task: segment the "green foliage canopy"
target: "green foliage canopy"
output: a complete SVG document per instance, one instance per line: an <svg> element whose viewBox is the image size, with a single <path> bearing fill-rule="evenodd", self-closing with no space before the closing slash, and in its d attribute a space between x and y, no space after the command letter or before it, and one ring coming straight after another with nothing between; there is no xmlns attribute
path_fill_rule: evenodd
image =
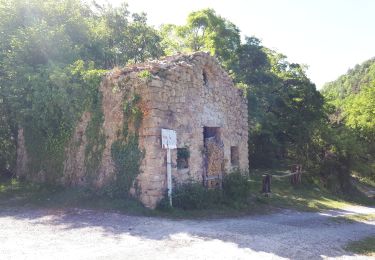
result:
<svg viewBox="0 0 375 260"><path fill-rule="evenodd" d="M322 92L325 97L330 108L330 121L335 127L336 144L342 147L338 150L345 152L345 154L351 158L352 164L352 168L357 172L361 172L371 178L375 178L374 160L375 142L375 60L374 58L352 68L345 74L341 76L335 81L326 84L323 89Z"/></svg>
<svg viewBox="0 0 375 260"><path fill-rule="evenodd" d="M84 110L91 110L97 105L99 82L106 69L124 65L129 62L138 62L150 58L156 58L164 53L160 46L160 37L158 32L148 25L145 14L131 14L125 4L118 7L107 5L89 5L79 0L48 1L36 0L25 1L15 0L0 0L0 119L5 123L0 126L0 143L2 148L0 154L0 170L9 170L14 166L14 162L17 128L21 126L25 129L26 146L31 155L31 167L34 172L43 171L47 173L62 171L62 166L64 149L76 123Z"/></svg>
<svg viewBox="0 0 375 260"><path fill-rule="evenodd" d="M216 55L223 64L223 65L228 67L236 57L236 51L240 45L240 38L239 29L233 23L218 15L216 13L213 9L204 9L189 14L185 25L181 26L169 25L164 25L161 30L164 37L164 46L168 44L168 53L170 54L179 51L209 51L212 55Z"/></svg>

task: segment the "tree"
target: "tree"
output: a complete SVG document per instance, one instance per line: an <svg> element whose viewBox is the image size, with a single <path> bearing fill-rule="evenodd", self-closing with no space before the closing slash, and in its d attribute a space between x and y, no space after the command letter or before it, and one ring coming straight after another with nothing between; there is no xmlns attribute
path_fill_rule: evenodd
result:
<svg viewBox="0 0 375 260"><path fill-rule="evenodd" d="M266 52L264 50L260 40L254 37L245 37L245 43L240 45L237 51L237 62L233 64L232 69L235 73L235 77L234 77L237 82L245 82L250 85L255 85L268 84L272 82L272 77L269 72L270 72L271 65Z"/></svg>
<svg viewBox="0 0 375 260"><path fill-rule="evenodd" d="M91 109L98 91L99 83L104 68L124 65L130 61L142 61L148 58L156 58L163 54L160 44L161 40L157 31L148 25L145 14L130 14L125 4L115 8L100 5L90 6L79 0L31 0L26 2L19 0L0 0L0 122L0 168L11 169L14 164L17 127L25 128L25 139L26 147L30 152L30 172L42 171L52 173L61 171L63 150L82 112Z"/></svg>
<svg viewBox="0 0 375 260"><path fill-rule="evenodd" d="M133 14L133 22L129 26L125 28L124 33L124 40L123 44L125 47L125 53L127 53L129 60L133 60L135 62L139 62L144 61L149 58L158 58L165 54L161 47L161 38L158 32L153 28L147 25L146 13L141 14Z"/></svg>
<svg viewBox="0 0 375 260"><path fill-rule="evenodd" d="M344 118L347 126L351 128L355 129L366 139L371 142L375 142L375 80L373 84L374 85L362 88L360 92L356 95L348 97L343 107L344 109Z"/></svg>
<svg viewBox="0 0 375 260"><path fill-rule="evenodd" d="M260 41L254 37L250 37L237 49L237 59L233 66L234 78L238 85L244 86L247 91L249 114L249 150L251 166L255 167L268 166L273 163L277 163L288 159L303 162L307 162L310 156L313 136L320 121L324 116L323 106L324 102L322 97L316 89L314 84L307 78L304 66L288 62L285 56L262 46Z"/></svg>
<svg viewBox="0 0 375 260"><path fill-rule="evenodd" d="M337 147L336 151L346 156L347 160L351 162L351 169L362 175L375 179L374 163L375 159L373 155L375 151L375 83L375 60L374 58L352 68L345 74L341 76L335 81L329 83L324 86L322 92L326 99L327 104L331 106L331 110L329 114L331 125L335 128L337 137L335 143Z"/></svg>
<svg viewBox="0 0 375 260"><path fill-rule="evenodd" d="M92 20L92 40L90 53L94 58L95 63L102 68L110 69L116 66L123 66L130 62L141 62L151 58L158 58L164 54L161 44L161 38L158 31L147 24L147 18L145 13L137 14L138 13L131 14L128 9L128 5L124 3L118 7L114 7L110 5L96 5L97 10L95 20Z"/></svg>
<svg viewBox="0 0 375 260"><path fill-rule="evenodd" d="M213 55L217 56L224 66L229 67L236 57L236 51L240 44L240 38L239 29L234 24L218 15L216 13L213 9L204 9L189 14L185 25L181 26L166 25L162 28L163 36L167 39L164 39L164 43L172 43L173 47L172 50L183 51L208 51Z"/></svg>

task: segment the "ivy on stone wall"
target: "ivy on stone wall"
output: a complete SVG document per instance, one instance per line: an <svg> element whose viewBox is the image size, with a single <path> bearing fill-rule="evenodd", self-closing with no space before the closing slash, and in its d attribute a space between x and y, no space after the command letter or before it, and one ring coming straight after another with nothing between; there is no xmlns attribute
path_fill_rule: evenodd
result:
<svg viewBox="0 0 375 260"><path fill-rule="evenodd" d="M138 136L135 134L130 134L126 139L118 140L113 143L111 151L113 160L114 160L116 168L116 180L114 186L116 195L126 195L132 186L134 181L136 177L139 173L140 164L143 157L143 152L139 149L138 144Z"/></svg>
<svg viewBox="0 0 375 260"><path fill-rule="evenodd" d="M128 99L125 97L124 108L123 106L124 122L122 132L119 139L112 144L111 151L111 155L115 163L116 173L116 178L111 188L112 195L117 196L127 196L128 193L133 184L137 187L136 183L134 183L136 177L140 172L140 167L141 161L145 153L139 149L139 130L142 119L142 112L139 106L140 96L135 94Z"/></svg>
<svg viewBox="0 0 375 260"><path fill-rule="evenodd" d="M99 92L95 99L93 99L91 111L91 120L88 125L86 131L87 144L85 150L85 162L87 181L91 182L94 180L98 173L99 168L103 152L105 145L105 137L101 127L104 121L104 117L102 107L102 94Z"/></svg>
<svg viewBox="0 0 375 260"><path fill-rule="evenodd" d="M31 121L30 123L25 125L25 143L28 156L28 167L29 175L33 180L53 183L58 181L58 177L62 177L63 167L63 162L65 158L64 151L65 147L71 136L71 129L60 129L59 133L54 135L49 134L39 128L32 126L35 126Z"/></svg>
<svg viewBox="0 0 375 260"><path fill-rule="evenodd" d="M28 175L35 180L50 182L58 182L62 176L65 157L65 150L76 126L83 112L92 109L97 101L99 91L98 89L104 70L98 70L94 69L92 64L85 64L81 59L73 64L62 69L57 67L48 72L42 71L30 78L28 83L33 91L30 93L34 101L32 105L25 111L21 126L24 127L26 149L28 154ZM48 88L44 87L48 84Z"/></svg>

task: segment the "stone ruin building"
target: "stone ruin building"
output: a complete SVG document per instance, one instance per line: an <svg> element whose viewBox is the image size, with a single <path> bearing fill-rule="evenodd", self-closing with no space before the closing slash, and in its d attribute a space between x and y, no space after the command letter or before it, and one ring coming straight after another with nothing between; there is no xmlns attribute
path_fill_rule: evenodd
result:
<svg viewBox="0 0 375 260"><path fill-rule="evenodd" d="M116 177L116 167L113 156L113 144L124 136L124 125L127 124L126 132L135 133L138 138L138 146L142 154L138 173L129 185L129 192L135 196L147 207L154 208L166 192L167 186L166 149L161 148L161 129L171 129L176 131L178 148L171 151L173 185L195 179L209 188L220 186L222 175L235 169L248 170L248 114L246 100L240 90L234 87L232 80L215 58L204 52L189 54L180 54L141 64L134 64L122 69L115 69L107 73L100 86L101 106L103 119L99 131L104 138L100 150L96 144L90 148L100 151L96 169L88 169L87 162L88 137L86 133L93 116L91 111L84 112L76 127L71 140L66 148L61 183L67 186L90 186L101 188ZM27 163L28 157L24 143L23 129L19 129L17 172L18 176L27 175ZM141 119L138 123L124 112L126 104L130 104L141 112ZM37 179L43 180L43 172L39 172Z"/></svg>

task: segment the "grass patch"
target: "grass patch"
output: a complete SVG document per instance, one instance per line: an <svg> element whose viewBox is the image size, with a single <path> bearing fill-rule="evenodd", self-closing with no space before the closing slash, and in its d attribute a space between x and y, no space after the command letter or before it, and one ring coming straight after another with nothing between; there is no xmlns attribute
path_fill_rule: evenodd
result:
<svg viewBox="0 0 375 260"><path fill-rule="evenodd" d="M353 173L352 176L352 183L360 192L364 194L368 197L374 199L375 199L375 183L373 179L371 179L367 176L364 177L362 176L357 173Z"/></svg>
<svg viewBox="0 0 375 260"><path fill-rule="evenodd" d="M246 186L250 191L246 198L237 202L231 199L229 203L216 203L215 205L203 206L198 209L180 209L176 208L164 210L151 210L146 208L139 202L130 197L112 198L104 194L99 194L91 190L82 188L70 188L68 189L56 186L49 186L25 182L21 182L17 180L0 180L0 206L11 206L24 205L31 206L61 208L77 207L82 208L121 212L132 215L157 216L171 218L201 218L232 217L256 214L264 214L276 211L280 209L294 209L302 211L321 211L329 209L343 209L346 207L359 204L374 206L374 200L369 199L360 195L353 196L332 194L327 190L312 182L307 180L306 176L302 175L302 184L295 186L291 186L289 178L272 179L271 188L272 192L270 196L266 197L260 192L262 187L262 174L268 173L284 175L277 170L273 171L255 171L251 173L249 182ZM361 215L350 215L343 217L346 219L338 218L335 221L356 221L373 220L373 216ZM217 199L214 195L213 199Z"/></svg>
<svg viewBox="0 0 375 260"><path fill-rule="evenodd" d="M369 256L375 256L375 236L371 236L373 237L368 237L364 239L357 241L352 242L346 245L345 250L358 254Z"/></svg>
<svg viewBox="0 0 375 260"><path fill-rule="evenodd" d="M259 204L254 200L248 200L232 205L223 204L195 210L186 210L177 208L173 208L166 210L157 209L153 210L146 208L138 201L130 197L115 198L83 188L66 188L20 181L13 179L12 180L0 181L0 207L9 207L20 206L50 208L56 209L73 208L77 208L101 210L125 213L129 215L134 215L151 216L178 219L194 219L231 217L235 217L253 214L259 214L268 213L274 209L263 203Z"/></svg>
<svg viewBox="0 0 375 260"><path fill-rule="evenodd" d="M228 205L218 204L210 208L196 210L170 209L167 213L162 211L157 214L177 218L215 216L221 217L230 216L239 216L253 214L260 214L273 212L279 209L293 209L303 211L321 211L333 209L344 209L347 207L357 205L374 206L374 200L369 199L361 194L350 195L340 194L333 194L328 190L311 181L307 180L306 176L302 176L302 184L295 186L291 186L289 178L272 179L271 188L272 192L268 198L260 193L262 186L262 175L266 173L274 175L282 175L286 174L277 170L271 171L262 171L258 170L251 173L249 183L250 195L248 199L236 205ZM369 220L373 217L370 215L357 215L352 217L352 221L360 221ZM335 219L338 221L341 219ZM345 221L349 221L347 218Z"/></svg>
<svg viewBox="0 0 375 260"><path fill-rule="evenodd" d="M0 181L0 207L28 206L27 207L62 209L69 208L77 208L101 210L124 213L130 215L162 217L176 219L191 219L214 218L231 217L242 216L257 213L266 213L270 211L269 207L260 207L255 203L251 202L238 205L236 207L224 205L196 210L186 210L175 208L168 210L159 210L161 209L151 210L146 208L138 201L130 197L116 198L111 197L104 194L99 194L88 189L82 188L65 188L57 186L53 186L20 181L13 179L12 180Z"/></svg>
<svg viewBox="0 0 375 260"><path fill-rule="evenodd" d="M341 223L351 223L369 221L375 221L375 214L348 214L348 215L333 217L331 219L336 222Z"/></svg>
<svg viewBox="0 0 375 260"><path fill-rule="evenodd" d="M354 178L357 180L361 183L369 186L373 188L375 188L375 181L367 176L362 176L357 173L353 173L352 176Z"/></svg>
<svg viewBox="0 0 375 260"><path fill-rule="evenodd" d="M129 197L119 198L112 198L108 196L100 194L86 188L65 188L58 186L45 185L19 181L15 179L4 181L0 183L0 205L5 206L22 206L54 208L69 208L78 207L88 209L98 209L118 211L132 215L147 215L152 211L146 208L138 201Z"/></svg>
<svg viewBox="0 0 375 260"><path fill-rule="evenodd" d="M261 195L257 195L257 201L276 207L285 208L291 208L306 211L320 211L330 209L342 209L346 207L360 204L361 205L374 206L375 204L374 200L372 200L361 194L350 195L340 194L333 194L328 190L318 185L312 181L307 180L306 175L302 175L302 183L298 185L294 186L290 184L290 180L287 176L286 178L272 179L271 189L272 193L268 198ZM264 171L256 170L251 173L252 181L251 190L259 192L262 184L262 175L266 173L274 175L281 175L285 174L277 170L271 171Z"/></svg>

